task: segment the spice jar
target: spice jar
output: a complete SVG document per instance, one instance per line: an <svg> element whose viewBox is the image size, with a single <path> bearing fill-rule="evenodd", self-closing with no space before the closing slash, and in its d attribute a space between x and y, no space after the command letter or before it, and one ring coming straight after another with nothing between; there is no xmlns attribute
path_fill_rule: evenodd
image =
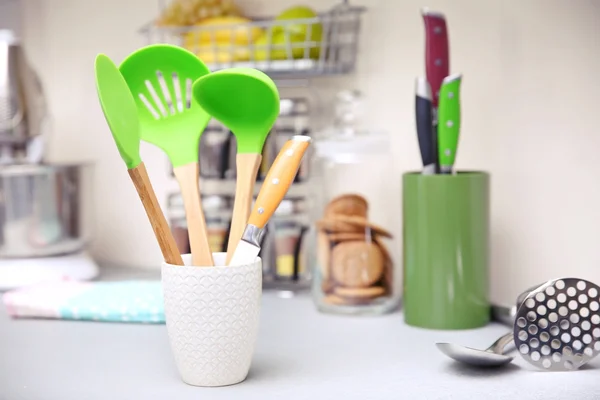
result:
<svg viewBox="0 0 600 400"><path fill-rule="evenodd" d="M306 201L303 197L285 199L281 202L269 224L263 245L263 285L265 289L272 289L289 292L305 291L310 288L310 270L306 267L308 250L307 239L309 219L306 208Z"/></svg>
<svg viewBox="0 0 600 400"><path fill-rule="evenodd" d="M183 202L183 199L179 193L175 194L168 195L168 213L170 229L177 245L178 249L181 254L185 254L190 253L191 250L189 240L187 224Z"/></svg>
<svg viewBox="0 0 600 400"><path fill-rule="evenodd" d="M314 300L320 311L346 314L383 314L398 307L400 296L400 287L396 284L398 271L390 253L390 212L400 212L398 206L394 207L388 204L390 185L389 178L393 176L389 137L385 134L362 128L360 124L361 99L360 92L346 91L339 94L337 98L335 119L331 127L317 136L312 174L317 186L315 194L319 204L315 217L316 249L313 283Z"/></svg>
<svg viewBox="0 0 600 400"><path fill-rule="evenodd" d="M227 179L231 173L230 156L230 148L233 135L222 125L213 123L207 126L200 139L199 157L200 177L207 179Z"/></svg>
<svg viewBox="0 0 600 400"><path fill-rule="evenodd" d="M226 251L227 240L232 211L232 197L225 195L202 195L201 198L207 228L206 231L210 248L212 252L222 252ZM185 254L191 252L190 248L187 221L185 215L185 211L182 196L178 193L169 196L168 203L168 213L171 230L181 254Z"/></svg>
<svg viewBox="0 0 600 400"><path fill-rule="evenodd" d="M212 252L225 252L227 243L229 226L230 226L233 200L230 196L222 195L207 195L202 197L202 202L203 210L205 214L206 228L210 248Z"/></svg>
<svg viewBox="0 0 600 400"><path fill-rule="evenodd" d="M310 135L310 110L307 98L280 98L280 113L263 147L262 160L259 170L258 176L258 180L262 180L266 176L269 169L274 161L282 146L295 135ZM304 157L295 178L294 182L302 182L308 180L308 157Z"/></svg>

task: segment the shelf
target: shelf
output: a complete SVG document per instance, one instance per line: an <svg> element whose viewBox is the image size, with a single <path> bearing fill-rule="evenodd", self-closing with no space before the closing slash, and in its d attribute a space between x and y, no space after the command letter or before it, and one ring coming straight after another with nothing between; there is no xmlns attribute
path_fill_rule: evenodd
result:
<svg viewBox="0 0 600 400"><path fill-rule="evenodd" d="M232 207L235 196L235 180L200 179L200 189L202 197L217 196L226 196L230 197L229 203ZM303 202L301 208L302 212L307 212L309 207L311 192L311 186L309 181L304 182L299 182L292 184L284 199L302 199ZM183 200L179 191L175 190L169 196L167 208L170 218L185 217L185 212L183 206ZM257 181L254 188L254 197L256 197L262 186L262 181Z"/></svg>
<svg viewBox="0 0 600 400"><path fill-rule="evenodd" d="M235 180L227 180L205 179L200 178L200 191L202 196L229 196L233 198L235 194ZM287 199L303 197L310 197L311 193L311 183L307 181L305 182L298 182L293 184L288 191L285 197ZM180 199L179 189L175 181L169 189L169 193L177 195ZM254 188L254 196L257 196L262 186L262 181L257 181ZM169 207L183 205L182 201L175 204L169 204Z"/></svg>
<svg viewBox="0 0 600 400"><path fill-rule="evenodd" d="M148 43L167 43L183 47L191 51L204 61L211 71L234 67L247 67L259 69L275 79L303 79L320 76L347 74L353 72L356 62L362 14L367 10L363 7L350 6L347 2L343 2L326 12L317 14L314 18L279 20L272 18L256 18L246 23L206 26L200 25L180 27L170 27L157 26L152 22L143 27L140 31L146 38ZM258 39L249 39L257 30L261 33ZM247 32L248 40L239 40L240 31L242 36ZM228 39L224 42L222 38L223 32ZM216 32L221 36L218 42Z"/></svg>
<svg viewBox="0 0 600 400"><path fill-rule="evenodd" d="M200 187L203 194L210 195L235 195L235 180L227 180L205 179L200 179ZM309 188L308 182L297 182L292 185L287 193L286 197L297 197L306 195ZM254 187L254 196L258 195L263 182L261 181L257 181Z"/></svg>

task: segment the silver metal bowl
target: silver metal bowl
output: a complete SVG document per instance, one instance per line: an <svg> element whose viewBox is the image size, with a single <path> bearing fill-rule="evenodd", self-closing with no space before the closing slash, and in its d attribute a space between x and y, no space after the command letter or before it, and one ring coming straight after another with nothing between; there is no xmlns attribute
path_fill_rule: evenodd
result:
<svg viewBox="0 0 600 400"><path fill-rule="evenodd" d="M92 165L86 164L52 165L26 164L0 166L0 258L22 258L55 256L74 253L83 250L91 237Z"/></svg>

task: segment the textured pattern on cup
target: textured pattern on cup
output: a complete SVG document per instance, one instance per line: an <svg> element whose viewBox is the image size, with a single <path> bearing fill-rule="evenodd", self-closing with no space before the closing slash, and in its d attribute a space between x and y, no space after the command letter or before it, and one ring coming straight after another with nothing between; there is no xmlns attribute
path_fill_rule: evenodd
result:
<svg viewBox="0 0 600 400"><path fill-rule="evenodd" d="M245 379L249 370L258 332L261 294L262 290L262 264L259 257L253 264L231 267L222 266L225 260L226 253L214 253L215 267L172 266L164 263L162 267L162 277L166 324L172 350L178 370L184 382L196 386L221 386L239 383ZM183 255L186 266L191 263L191 255Z"/></svg>

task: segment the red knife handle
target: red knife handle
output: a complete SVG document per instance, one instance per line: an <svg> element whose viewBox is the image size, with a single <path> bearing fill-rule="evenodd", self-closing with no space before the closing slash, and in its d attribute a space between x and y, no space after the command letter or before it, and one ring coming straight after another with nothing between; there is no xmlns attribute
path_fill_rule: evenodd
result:
<svg viewBox="0 0 600 400"><path fill-rule="evenodd" d="M445 18L442 13L425 10L422 12L425 28L425 34L426 44L425 53L426 75L432 90L432 103L435 108L438 106L439 92L443 79L449 75L450 68L448 32Z"/></svg>

